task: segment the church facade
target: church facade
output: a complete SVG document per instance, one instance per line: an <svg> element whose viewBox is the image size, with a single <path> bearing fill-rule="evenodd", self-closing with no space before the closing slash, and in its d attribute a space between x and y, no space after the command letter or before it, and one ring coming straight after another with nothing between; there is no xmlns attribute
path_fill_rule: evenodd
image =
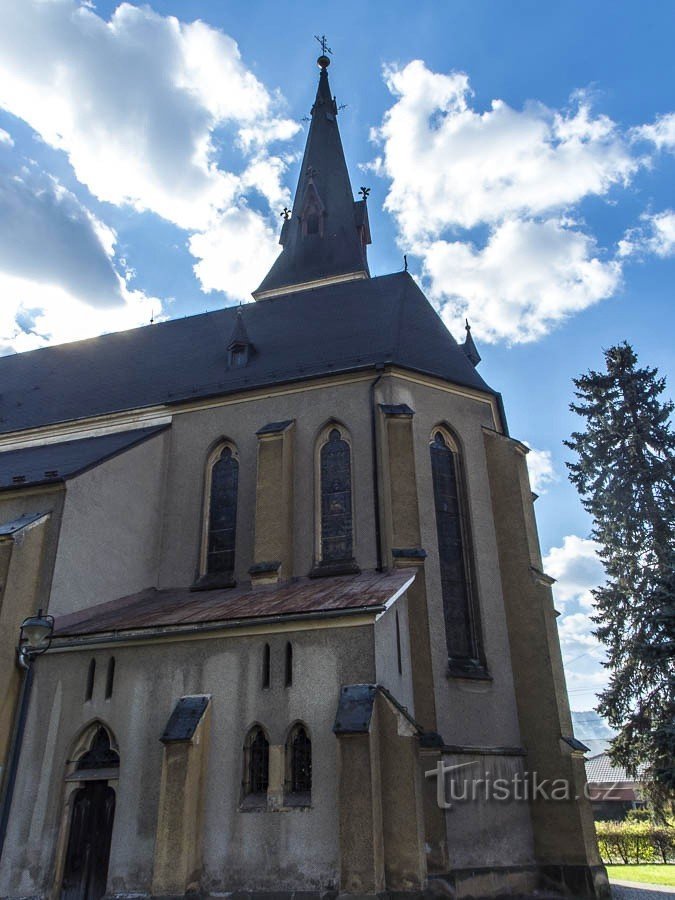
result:
<svg viewBox="0 0 675 900"><path fill-rule="evenodd" d="M458 345L407 271L373 278L369 272L367 192L354 201L323 56L295 203L284 219L279 257L248 305L0 359L0 759L4 781L0 896L54 898L217 896L524 896L540 889L575 898L609 896L585 789L582 747L573 738L550 585L542 567L523 445L508 434L501 398L476 372L480 357L470 336ZM54 617L53 642L25 673L15 664L19 625L40 608ZM495 783L521 788L505 798Z"/></svg>

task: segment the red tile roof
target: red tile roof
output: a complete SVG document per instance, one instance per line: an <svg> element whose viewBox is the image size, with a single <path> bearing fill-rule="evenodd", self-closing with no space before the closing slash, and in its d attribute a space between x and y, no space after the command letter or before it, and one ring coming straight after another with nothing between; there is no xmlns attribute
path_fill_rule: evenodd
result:
<svg viewBox="0 0 675 900"><path fill-rule="evenodd" d="M273 617L315 615L333 615L359 610L376 611L404 590L414 577L415 571L411 569L397 569L385 573L365 572L358 575L314 579L304 578L280 585L253 588L249 585L230 589L194 592L188 588L162 589L149 588L141 592L56 618L54 634L55 638L145 629L217 623L229 623Z"/></svg>

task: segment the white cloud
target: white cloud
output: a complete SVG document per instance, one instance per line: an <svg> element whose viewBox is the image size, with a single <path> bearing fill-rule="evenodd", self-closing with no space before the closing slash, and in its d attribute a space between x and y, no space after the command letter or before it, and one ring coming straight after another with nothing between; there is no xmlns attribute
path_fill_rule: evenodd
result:
<svg viewBox="0 0 675 900"><path fill-rule="evenodd" d="M441 309L443 319L451 330L458 332L463 318L468 317L474 330L485 341L527 342L539 339L565 318L613 294L621 279L621 265L614 260L603 261L598 258L594 239L557 221L511 220L498 225L491 233L484 247L478 248L468 241L435 240L419 248L431 295Z"/></svg>
<svg viewBox="0 0 675 900"><path fill-rule="evenodd" d="M623 257L633 256L648 253L661 257L667 257L675 254L675 211L669 209L657 214L644 213L641 219L644 224L627 232L625 236L619 243L619 255Z"/></svg>
<svg viewBox="0 0 675 900"><path fill-rule="evenodd" d="M245 65L234 39L199 20L189 23L156 13L149 7L121 3L106 22L92 7L73 0L0 0L0 105L28 123L46 143L65 152L79 181L99 200L155 213L191 233L188 245L198 251L197 277L205 276L204 290L222 289L231 299L249 299L253 284L227 278L246 266L257 272L255 260L272 259L279 249L269 224L271 213L255 209L248 200L254 194L259 206L282 207L290 197L282 181L290 158L287 151L277 156L268 149L274 141L287 141L300 129L297 123L281 115L282 101L278 93L269 91ZM242 208L246 208L244 233L233 233L233 222L242 220ZM263 242L245 244L245 235ZM209 262L210 249L220 255Z"/></svg>
<svg viewBox="0 0 675 900"><path fill-rule="evenodd" d="M634 129L633 134L637 138L652 142L657 148L670 151L675 151L675 113L669 113L657 118L653 124L640 126Z"/></svg>
<svg viewBox="0 0 675 900"><path fill-rule="evenodd" d="M162 310L160 301L128 287L125 268L115 257L115 233L83 207L79 201L56 180L36 171L34 167L24 166L19 172L0 167L0 353L22 351L53 342L64 342L147 323L153 309L156 315Z"/></svg>
<svg viewBox="0 0 675 900"><path fill-rule="evenodd" d="M555 111L535 102L518 111L499 99L492 102L490 109L482 113L470 108L471 92L468 77L463 73L441 74L432 72L418 59L401 69L391 67L384 72L387 85L396 99L375 135L383 144L382 170L392 181L385 206L395 214L404 239L412 243L428 237L433 238L450 225L470 228L483 223L497 223L516 216L530 216L567 208L590 194L603 195L615 184L626 184L640 164L610 118L593 115L583 96L569 112Z"/></svg>
<svg viewBox="0 0 675 900"><path fill-rule="evenodd" d="M553 587L557 608L562 611L558 621L558 629L565 668L566 679L572 708L583 709L595 704L595 695L607 685L609 676L602 664L606 656L603 646L592 633L596 627L590 618L593 608L593 599L591 590L602 585L605 580L604 568L598 555L599 545L594 541L574 535L566 535L561 546L551 548L543 560L544 570L558 581Z"/></svg>
<svg viewBox="0 0 675 900"><path fill-rule="evenodd" d="M592 608L593 601L591 590L603 584L605 579L604 568L598 555L600 547L595 541L574 535L566 535L561 546L551 548L543 561L545 571L557 580L553 589L557 601L564 610L575 603L587 611Z"/></svg>
<svg viewBox="0 0 675 900"><path fill-rule="evenodd" d="M240 127L246 129L245 142L255 126L259 148L280 135L288 138L299 126L274 114L278 101L244 65L236 43L230 37L198 20L188 25L171 16L164 17L145 7L121 3L108 22L73 0L21 0L0 0L0 105L29 123L45 141L67 153L76 175L98 199L152 211L191 231L206 228L217 211L229 208L237 198L241 183L236 173L217 168L214 130L225 127L224 141L236 144Z"/></svg>
<svg viewBox="0 0 675 900"><path fill-rule="evenodd" d="M526 457L532 491L538 495L542 495L546 493L549 486L559 479L553 465L552 455L550 451L532 448L528 442L523 442L531 449Z"/></svg>
<svg viewBox="0 0 675 900"><path fill-rule="evenodd" d="M9 276L29 279L48 285L59 285L73 297L97 307L109 307L123 304L123 283L111 260L115 239L114 233L84 208L73 194L66 190L54 179L24 167L21 173L1 172L0 189L0 270Z"/></svg>
<svg viewBox="0 0 675 900"><path fill-rule="evenodd" d="M124 302L113 308L93 307L55 284L47 284L28 278L15 277L0 271L0 296L4 299L0 307L0 355L34 349L48 344L68 342L148 324L152 315L157 319L162 303L156 298L152 298L139 291L124 291Z"/></svg>
<svg viewBox="0 0 675 900"><path fill-rule="evenodd" d="M523 342L537 340L569 316L615 293L621 281L622 259L607 257L574 213L581 201L591 196L606 196L614 187L625 187L648 160L637 153L634 143L609 117L593 113L586 95L578 92L568 110L555 110L533 101L518 110L497 99L484 112L474 108L468 75L461 73L444 74L432 72L418 59L401 68L386 68L385 82L396 99L372 137L383 149L371 168L391 181L385 205L395 218L402 248L418 256L432 297L449 327L457 329L462 318L468 315L478 337L488 341Z"/></svg>
<svg viewBox="0 0 675 900"><path fill-rule="evenodd" d="M189 249L193 256L199 260L193 268L205 291L224 290L232 297L246 298L257 287L279 252L278 237L264 220L248 208L234 208L221 217L219 223L206 232L193 235L189 242Z"/></svg>
<svg viewBox="0 0 675 900"><path fill-rule="evenodd" d="M11 147L14 146L14 141L10 134L4 129L0 128L0 143Z"/></svg>

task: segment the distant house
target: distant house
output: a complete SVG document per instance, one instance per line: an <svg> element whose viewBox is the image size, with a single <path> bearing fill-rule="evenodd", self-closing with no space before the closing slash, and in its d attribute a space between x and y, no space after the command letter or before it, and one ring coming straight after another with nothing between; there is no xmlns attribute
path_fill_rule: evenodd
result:
<svg viewBox="0 0 675 900"><path fill-rule="evenodd" d="M586 759L586 769L589 797L596 820L623 820L628 811L646 805L640 798L639 782L629 777L625 769L613 764L608 752L602 752Z"/></svg>

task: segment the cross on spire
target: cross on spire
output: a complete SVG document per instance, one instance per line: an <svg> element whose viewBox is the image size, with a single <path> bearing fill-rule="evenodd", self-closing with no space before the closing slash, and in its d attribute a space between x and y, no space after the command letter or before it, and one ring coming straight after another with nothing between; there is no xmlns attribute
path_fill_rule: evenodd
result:
<svg viewBox="0 0 675 900"><path fill-rule="evenodd" d="M327 53L333 54L332 48L328 47L327 40L325 34L320 36L315 35L315 39L319 43L321 47L322 55L325 57Z"/></svg>

